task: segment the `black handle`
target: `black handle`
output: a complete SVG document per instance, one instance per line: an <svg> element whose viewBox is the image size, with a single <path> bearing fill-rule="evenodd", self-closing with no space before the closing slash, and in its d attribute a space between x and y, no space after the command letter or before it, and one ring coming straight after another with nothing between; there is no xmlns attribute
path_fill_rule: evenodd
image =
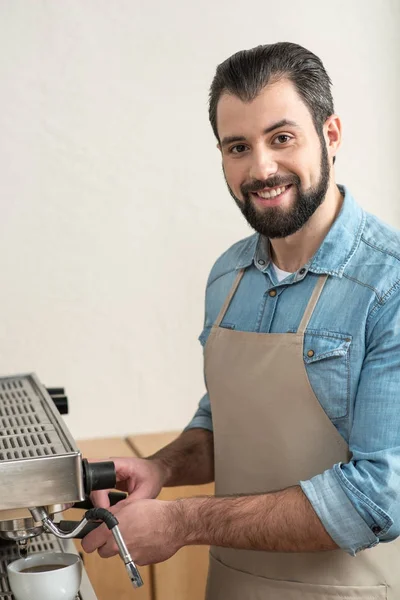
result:
<svg viewBox="0 0 400 600"><path fill-rule="evenodd" d="M80 521L70 521L64 520L57 524L58 528L64 533L71 533L78 525ZM73 538L76 539L82 539L88 534L99 527L103 523L97 522L90 522L83 528L84 529Z"/></svg>
<svg viewBox="0 0 400 600"><path fill-rule="evenodd" d="M51 397L59 412L62 415L68 414L69 410L68 404L68 400L67 396L63 395L52 395Z"/></svg>
<svg viewBox="0 0 400 600"><path fill-rule="evenodd" d="M45 388L55 404L60 414L65 415L63 414L68 414L68 399L65 393L65 388Z"/></svg>
<svg viewBox="0 0 400 600"><path fill-rule="evenodd" d="M114 489L116 485L116 475L114 462L110 461L100 462L93 462L89 463L87 459L83 459L82 463L83 471L85 495L90 495L91 491L100 490Z"/></svg>
<svg viewBox="0 0 400 600"><path fill-rule="evenodd" d="M57 395L64 395L65 393L65 388L64 388L58 387L60 388L46 388L50 396Z"/></svg>
<svg viewBox="0 0 400 600"><path fill-rule="evenodd" d="M109 492L108 495L110 503L110 506L115 506L119 502L127 498L127 494L123 492ZM89 497L84 500L85 501L75 503L73 508L75 508L88 510L95 507Z"/></svg>

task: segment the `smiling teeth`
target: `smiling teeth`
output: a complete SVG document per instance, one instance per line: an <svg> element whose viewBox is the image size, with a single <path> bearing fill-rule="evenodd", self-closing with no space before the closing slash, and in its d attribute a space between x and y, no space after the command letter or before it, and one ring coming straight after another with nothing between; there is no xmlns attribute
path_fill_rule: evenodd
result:
<svg viewBox="0 0 400 600"><path fill-rule="evenodd" d="M286 190L286 186L282 186L284 187L279 187L270 191L260 191L256 193L261 197L265 199L275 198L275 197L280 195L281 194Z"/></svg>

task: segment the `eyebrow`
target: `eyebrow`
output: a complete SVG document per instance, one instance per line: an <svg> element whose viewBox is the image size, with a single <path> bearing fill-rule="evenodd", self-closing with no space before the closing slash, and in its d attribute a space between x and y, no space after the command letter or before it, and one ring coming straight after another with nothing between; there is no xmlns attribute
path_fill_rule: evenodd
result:
<svg viewBox="0 0 400 600"><path fill-rule="evenodd" d="M289 126L298 128L299 127L297 123L293 121L285 119L283 119L267 127L263 132L263 136L275 130L284 126ZM243 136L232 135L234 136L228 136L223 138L223 139L220 145L224 147L234 142L241 142L246 141L246 138Z"/></svg>

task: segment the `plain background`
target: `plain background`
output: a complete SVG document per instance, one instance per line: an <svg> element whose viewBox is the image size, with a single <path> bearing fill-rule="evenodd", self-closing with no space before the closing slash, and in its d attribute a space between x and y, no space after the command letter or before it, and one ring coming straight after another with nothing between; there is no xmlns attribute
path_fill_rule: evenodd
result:
<svg viewBox="0 0 400 600"><path fill-rule="evenodd" d="M237 50L278 41L296 41L320 55L334 83L335 107L344 124L344 142L337 161L337 180L347 185L363 207L400 228L399 192L400 10L399 0L274 1L264 0L203 0L197 3L184 0L0 0L0 373L4 375L35 371L45 385L65 385L70 401L69 429L78 438L184 428L204 391L201 347L197 339L202 329L205 282L214 261L229 245L251 233L227 192L207 113L208 90L217 65Z"/></svg>

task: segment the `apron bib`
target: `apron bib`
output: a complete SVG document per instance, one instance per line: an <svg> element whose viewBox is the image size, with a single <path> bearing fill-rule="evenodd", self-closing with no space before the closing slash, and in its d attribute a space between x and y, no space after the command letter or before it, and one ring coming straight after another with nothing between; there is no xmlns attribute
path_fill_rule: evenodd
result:
<svg viewBox="0 0 400 600"><path fill-rule="evenodd" d="M220 324L237 289L244 271L240 271L213 326L205 347L205 377L211 404L214 434L215 476L216 495L267 493L296 485L330 468L338 462L348 462L350 458L349 447L322 408L310 385L303 359L304 334L328 276L319 277L297 332L285 334L245 332L222 328ZM354 557L341 550L311 553L283 553L211 547L210 564L206 600L321 600L325 599L400 600L400 545L397 540L361 552Z"/></svg>

